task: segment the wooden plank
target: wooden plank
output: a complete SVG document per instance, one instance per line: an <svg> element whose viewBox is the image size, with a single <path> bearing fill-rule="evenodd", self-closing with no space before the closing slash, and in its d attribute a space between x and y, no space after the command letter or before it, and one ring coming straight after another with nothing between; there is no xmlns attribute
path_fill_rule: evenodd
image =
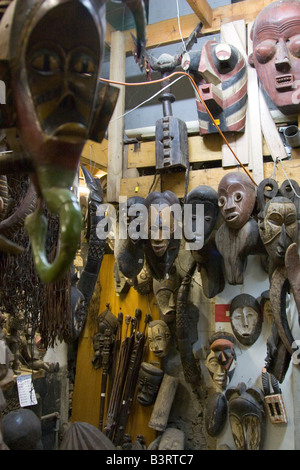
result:
<svg viewBox="0 0 300 470"><path fill-rule="evenodd" d="M261 10L266 6L273 2L273 0L244 0L244 1L220 7L213 9L213 17L211 26L204 26L202 30L202 34L212 34L220 31L221 25L234 21L243 20L247 23L253 21ZM181 41L177 18L147 25L147 48L151 48L160 45L160 46ZM180 18L181 31L184 39L187 38L200 21L196 14L189 15L185 15ZM134 48L131 34L136 35L136 31L134 29L125 31L126 43L126 52L131 54Z"/></svg>
<svg viewBox="0 0 300 470"><path fill-rule="evenodd" d="M234 22L228 23L221 26L221 41L234 46L238 49L243 56L246 64L248 64L248 60L246 52L246 25L244 20L240 20ZM249 162L249 120L246 114L245 133L239 133L229 134L227 140L235 154L243 165L247 165ZM238 164L237 160L230 149L225 142L222 145L222 163L223 167L234 166Z"/></svg>
<svg viewBox="0 0 300 470"><path fill-rule="evenodd" d="M261 120L261 124L264 137L266 141L272 157L275 162L277 158L286 159L288 156L276 125L273 119L261 88L259 88L259 99Z"/></svg>
<svg viewBox="0 0 300 470"><path fill-rule="evenodd" d="M213 18L213 13L212 9L206 0L186 0L187 2L193 10L194 12L205 26L211 26Z"/></svg>
<svg viewBox="0 0 300 470"><path fill-rule="evenodd" d="M123 116L125 109L125 87L120 86L120 91L118 99L112 118L108 127L108 158L107 171L108 175L107 180L107 202L114 202L118 201L120 190L120 182L122 175L123 149L124 117L120 118L118 116ZM111 50L110 73L110 79L125 82L125 63L126 59L125 48L124 34L119 31L111 33ZM114 120L117 116L119 119Z"/></svg>
<svg viewBox="0 0 300 470"><path fill-rule="evenodd" d="M249 133L249 165L250 169L253 169L253 177L257 185L264 178L263 169L262 139L261 121L259 107L259 93L258 80L256 70L249 65L248 68L248 110L247 112L250 126ZM252 50L252 41L250 38L250 34L253 23L249 23L247 28L248 44L248 57Z"/></svg>
<svg viewBox="0 0 300 470"><path fill-rule="evenodd" d="M88 140L84 147L82 152L81 159L86 162L90 162L91 167L93 165L97 166L97 168L105 170L107 168L108 152L108 143L107 139L103 139L102 143L93 142L95 141Z"/></svg>
<svg viewBox="0 0 300 470"><path fill-rule="evenodd" d="M149 193L151 186L152 186L151 192L156 191L161 191L161 178L158 174L154 181L154 175L149 176L144 176L136 178L137 177L131 178L124 178L121 180L120 195L129 197L136 196L146 197Z"/></svg>

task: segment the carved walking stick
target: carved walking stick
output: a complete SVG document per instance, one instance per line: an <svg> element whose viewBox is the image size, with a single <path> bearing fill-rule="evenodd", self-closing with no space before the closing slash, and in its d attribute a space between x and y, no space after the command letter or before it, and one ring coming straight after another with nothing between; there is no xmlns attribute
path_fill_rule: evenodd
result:
<svg viewBox="0 0 300 470"><path fill-rule="evenodd" d="M109 365L110 361L109 362L110 356L111 334L111 330L106 328L105 333L104 344L102 352L102 373L101 392L100 403L99 424L99 428L102 432L104 413L106 395L107 381Z"/></svg>

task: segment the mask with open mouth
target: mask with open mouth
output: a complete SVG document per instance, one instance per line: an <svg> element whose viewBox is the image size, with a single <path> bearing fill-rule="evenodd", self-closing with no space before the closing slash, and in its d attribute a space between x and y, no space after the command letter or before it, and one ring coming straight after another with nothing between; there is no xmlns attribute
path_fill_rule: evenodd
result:
<svg viewBox="0 0 300 470"><path fill-rule="evenodd" d="M300 91L299 87L300 81L300 5L299 1L293 0L278 0L265 7L257 17L253 26L251 33L251 38L253 41L253 52L249 57L249 63L256 68L259 80L268 95L278 109L285 114L298 114L300 111Z"/></svg>

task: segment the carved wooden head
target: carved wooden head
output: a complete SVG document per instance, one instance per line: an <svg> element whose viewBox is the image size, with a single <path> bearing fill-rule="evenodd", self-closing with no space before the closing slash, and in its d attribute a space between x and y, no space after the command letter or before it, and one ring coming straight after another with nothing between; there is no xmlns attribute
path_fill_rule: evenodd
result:
<svg viewBox="0 0 300 470"><path fill-rule="evenodd" d="M154 404L163 378L164 372L157 367L149 363L143 362L140 368L138 377L137 390L137 400L141 405L145 406L149 406Z"/></svg>
<svg viewBox="0 0 300 470"><path fill-rule="evenodd" d="M233 375L236 365L236 356L234 346L234 337L232 334L225 332L216 332L211 337L209 341L210 347L210 351L206 359L205 364L213 380L219 389L225 390Z"/></svg>
<svg viewBox="0 0 300 470"><path fill-rule="evenodd" d="M262 314L260 306L257 300L252 296L248 294L240 294L231 301L230 308L230 320L233 332L235 336L241 344L249 346L255 343L261 331L262 325Z"/></svg>
<svg viewBox="0 0 300 470"><path fill-rule="evenodd" d="M228 172L221 180L218 187L218 202L222 216L223 216L224 220L228 227L237 230L242 228L249 219L255 206L256 198L256 189L254 184L247 175L241 172Z"/></svg>
<svg viewBox="0 0 300 470"><path fill-rule="evenodd" d="M170 331L168 325L164 321L160 320L156 320L149 323L148 328L148 339L150 351L152 351L155 356L162 358L168 354L169 350L171 336Z"/></svg>
<svg viewBox="0 0 300 470"><path fill-rule="evenodd" d="M268 95L277 107L285 114L297 114L300 110L300 93L299 89L300 71L300 3L296 0L277 0L266 6L259 14L256 19L251 32L251 37L253 40L253 52L249 57L249 61L251 65L255 66L260 82Z"/></svg>

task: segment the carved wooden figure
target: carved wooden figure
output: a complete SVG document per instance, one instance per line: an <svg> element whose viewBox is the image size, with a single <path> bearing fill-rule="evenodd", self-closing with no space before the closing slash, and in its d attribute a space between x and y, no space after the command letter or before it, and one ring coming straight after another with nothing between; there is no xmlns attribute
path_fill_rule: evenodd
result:
<svg viewBox="0 0 300 470"><path fill-rule="evenodd" d="M170 345L171 334L168 325L162 320L154 320L149 323L148 328L148 337L149 347L150 351L153 351L154 355L160 358L164 357L168 354Z"/></svg>
<svg viewBox="0 0 300 470"><path fill-rule="evenodd" d="M298 82L300 78L300 43L299 39L300 19L300 5L298 0L277 0L263 8L256 19L251 32L251 37L253 41L253 52L249 57L250 64L254 66L257 72L258 77L264 89L277 108L284 114L299 114L300 110L299 89Z"/></svg>
<svg viewBox="0 0 300 470"><path fill-rule="evenodd" d="M262 325L262 314L260 305L254 297L248 294L240 294L231 301L230 308L230 320L233 332L237 340L242 344L248 346L253 345L261 333Z"/></svg>
<svg viewBox="0 0 300 470"><path fill-rule="evenodd" d="M165 279L161 280L153 279L153 292L155 296L161 317L167 324L175 320L176 312L176 301L181 279L175 266L173 266L170 271L169 275Z"/></svg>
<svg viewBox="0 0 300 470"><path fill-rule="evenodd" d="M220 209L224 222L218 230L216 236L216 245L223 258L225 273L228 283L234 285L243 283L247 260L248 255L256 253L259 249L259 235L257 222L251 217L256 203L256 188L254 184L246 174L241 172L228 172L221 180L218 187L218 199Z"/></svg>

